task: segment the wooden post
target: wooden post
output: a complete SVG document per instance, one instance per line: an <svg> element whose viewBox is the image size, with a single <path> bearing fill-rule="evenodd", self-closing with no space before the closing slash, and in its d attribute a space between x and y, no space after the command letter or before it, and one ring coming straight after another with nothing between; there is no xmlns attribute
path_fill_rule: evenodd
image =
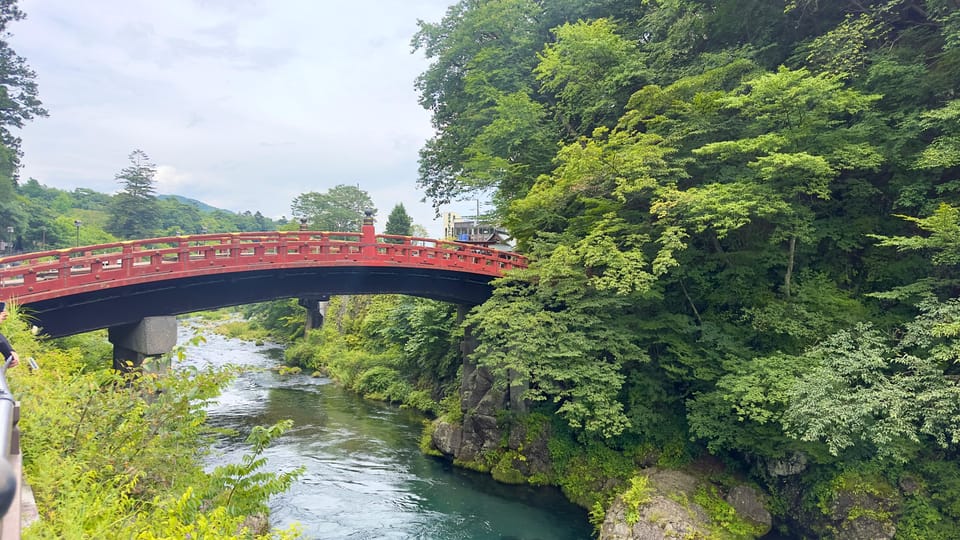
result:
<svg viewBox="0 0 960 540"><path fill-rule="evenodd" d="M376 253L376 235L372 210L364 210L365 216L363 220L363 224L361 230L361 254L365 257L373 257Z"/></svg>

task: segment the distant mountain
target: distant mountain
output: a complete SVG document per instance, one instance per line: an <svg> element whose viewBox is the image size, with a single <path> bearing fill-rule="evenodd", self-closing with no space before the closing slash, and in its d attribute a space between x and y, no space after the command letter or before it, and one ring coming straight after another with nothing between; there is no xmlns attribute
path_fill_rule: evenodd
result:
<svg viewBox="0 0 960 540"><path fill-rule="evenodd" d="M178 195L157 195L157 199L174 199L183 204L193 206L200 210L200 211L210 213L219 210L231 213L237 213L232 211L216 208L198 200Z"/></svg>

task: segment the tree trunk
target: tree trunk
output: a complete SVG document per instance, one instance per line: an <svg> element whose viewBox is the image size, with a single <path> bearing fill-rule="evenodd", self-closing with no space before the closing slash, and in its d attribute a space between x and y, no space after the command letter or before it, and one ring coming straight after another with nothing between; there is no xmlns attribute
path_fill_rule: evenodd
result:
<svg viewBox="0 0 960 540"><path fill-rule="evenodd" d="M791 294L791 282L793 269L794 265L796 245L796 235L789 240L789 251L788 264L785 277L784 289L787 297L789 298Z"/></svg>

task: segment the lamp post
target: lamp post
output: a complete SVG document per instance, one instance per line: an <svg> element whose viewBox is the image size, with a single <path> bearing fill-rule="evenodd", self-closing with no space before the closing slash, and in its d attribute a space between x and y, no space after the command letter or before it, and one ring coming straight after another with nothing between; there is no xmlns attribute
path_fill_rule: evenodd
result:
<svg viewBox="0 0 960 540"><path fill-rule="evenodd" d="M13 248L13 239L14 227L10 226L6 226L6 230L8 237L8 250L10 254L12 254Z"/></svg>
<svg viewBox="0 0 960 540"><path fill-rule="evenodd" d="M80 235L80 228L82 224L82 221L78 219L74 220L74 224L76 228L76 247L79 247Z"/></svg>

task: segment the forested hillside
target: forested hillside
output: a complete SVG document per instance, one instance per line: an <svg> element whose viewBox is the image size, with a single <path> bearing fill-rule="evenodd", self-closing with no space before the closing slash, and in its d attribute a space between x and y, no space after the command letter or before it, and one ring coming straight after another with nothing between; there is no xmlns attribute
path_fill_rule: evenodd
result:
<svg viewBox="0 0 960 540"><path fill-rule="evenodd" d="M174 196L155 196L145 201L134 201L125 209L118 209L118 201L124 197L121 193L112 195L81 188L70 191L46 186L32 178L13 188L9 218L13 232L2 240L12 243L7 251L18 252L71 247L78 243L84 245L127 239L170 235L244 231L274 230L283 225L256 212L238 213L199 205ZM130 217L128 221L118 223L116 217L122 212Z"/></svg>
<svg viewBox="0 0 960 540"><path fill-rule="evenodd" d="M533 261L530 269L499 281L494 297L468 317L479 344L474 359L513 384L530 385L525 396L562 420L579 441L631 453L641 447L682 448L687 460L713 455L760 484L772 496L774 512L796 533L844 536L844 523L827 523L841 487L884 497L885 505L858 508L882 523L895 524L897 538L954 538L960 529L960 463L960 389L957 385L960 237L960 7L956 0L780 1L464 0L451 7L441 22L423 22L413 44L433 61L418 81L422 104L432 112L436 135L421 151L420 185L436 205L491 190L499 214ZM777 476L776 463L803 462L801 474Z"/></svg>

